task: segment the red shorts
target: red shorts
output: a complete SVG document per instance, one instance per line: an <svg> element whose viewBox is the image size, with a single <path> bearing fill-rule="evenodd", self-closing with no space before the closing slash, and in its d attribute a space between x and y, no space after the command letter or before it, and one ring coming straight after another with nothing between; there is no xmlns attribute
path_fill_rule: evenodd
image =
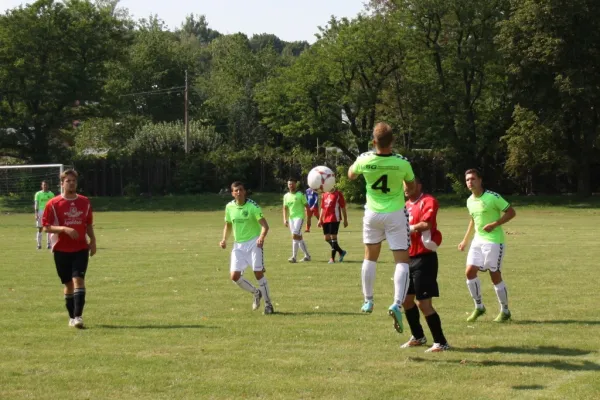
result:
<svg viewBox="0 0 600 400"><path fill-rule="evenodd" d="M308 217L315 216L313 217L319 218L319 209L316 207L309 209Z"/></svg>

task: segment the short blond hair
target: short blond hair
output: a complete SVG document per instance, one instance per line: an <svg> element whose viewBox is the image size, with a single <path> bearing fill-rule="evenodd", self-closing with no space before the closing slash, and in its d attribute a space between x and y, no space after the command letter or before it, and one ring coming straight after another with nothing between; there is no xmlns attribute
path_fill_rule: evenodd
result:
<svg viewBox="0 0 600 400"><path fill-rule="evenodd" d="M379 147L386 148L390 147L394 139L392 127L388 123L380 122L375 125L373 132L373 137Z"/></svg>
<svg viewBox="0 0 600 400"><path fill-rule="evenodd" d="M76 180L78 177L78 173L73 169L67 169L69 170L65 170L60 176L60 178L61 184L67 177L68 176L73 176Z"/></svg>

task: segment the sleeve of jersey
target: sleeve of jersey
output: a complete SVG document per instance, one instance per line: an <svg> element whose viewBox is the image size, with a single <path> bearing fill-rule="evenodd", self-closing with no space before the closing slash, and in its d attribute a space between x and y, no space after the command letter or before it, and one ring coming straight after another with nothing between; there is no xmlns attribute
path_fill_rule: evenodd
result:
<svg viewBox="0 0 600 400"><path fill-rule="evenodd" d="M426 198L423 202L423 206L422 221L419 222L426 222L430 223L434 222L437 214L438 206L437 202L432 198Z"/></svg>
<svg viewBox="0 0 600 400"><path fill-rule="evenodd" d="M302 205L307 205L308 203L306 196L302 196L301 199L302 197Z"/></svg>
<svg viewBox="0 0 600 400"><path fill-rule="evenodd" d="M91 205L92 204L88 204L88 211L86 219L86 223L88 226L93 225L93 211Z"/></svg>
<svg viewBox="0 0 600 400"><path fill-rule="evenodd" d="M411 182L414 181L415 177L412 167L413 166L409 163L411 162L406 161L406 166L405 168L406 172L405 179L403 179L407 182Z"/></svg>
<svg viewBox="0 0 600 400"><path fill-rule="evenodd" d="M47 203L42 216L42 226L49 226L53 224L54 222L53 208L53 204L50 202L48 203Z"/></svg>
<svg viewBox="0 0 600 400"><path fill-rule="evenodd" d="M501 211L505 211L510 207L510 203L507 202L503 197L499 196L497 196L495 201L497 206Z"/></svg>
<svg viewBox="0 0 600 400"><path fill-rule="evenodd" d="M361 167L360 159L358 159L351 165L350 169L353 174L362 174L362 165Z"/></svg>
<svg viewBox="0 0 600 400"><path fill-rule="evenodd" d="M39 192L36 192L34 196L34 201L37 202L39 201Z"/></svg>
<svg viewBox="0 0 600 400"><path fill-rule="evenodd" d="M259 221L264 218L261 208L258 206L257 205L254 209L254 214L256 219Z"/></svg>
<svg viewBox="0 0 600 400"><path fill-rule="evenodd" d="M339 192L339 205L341 208L345 208L346 206L345 198L341 192Z"/></svg>
<svg viewBox="0 0 600 400"><path fill-rule="evenodd" d="M230 223L232 223L232 221L227 207L226 206L225 213L225 219L224 217L225 222Z"/></svg>

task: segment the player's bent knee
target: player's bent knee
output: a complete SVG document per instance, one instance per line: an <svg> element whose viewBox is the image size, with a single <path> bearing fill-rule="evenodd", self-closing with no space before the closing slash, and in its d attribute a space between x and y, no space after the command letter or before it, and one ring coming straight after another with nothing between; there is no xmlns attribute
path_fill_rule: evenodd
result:
<svg viewBox="0 0 600 400"><path fill-rule="evenodd" d="M435 313L435 309L433 308L431 298L427 299L419 300L417 302L417 306L418 306L420 311L426 316L430 315L434 313Z"/></svg>

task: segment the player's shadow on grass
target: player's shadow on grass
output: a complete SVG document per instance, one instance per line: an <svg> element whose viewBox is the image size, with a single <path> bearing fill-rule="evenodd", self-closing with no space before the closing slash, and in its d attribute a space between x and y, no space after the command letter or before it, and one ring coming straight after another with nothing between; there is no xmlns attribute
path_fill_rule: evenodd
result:
<svg viewBox="0 0 600 400"><path fill-rule="evenodd" d="M575 348L565 348L553 346L525 347L503 346L492 346L494 347L480 348L454 348L455 350L468 353L481 353L485 354L494 353L530 354L533 355L547 355L570 356L581 356L593 353L593 351L577 349Z"/></svg>
<svg viewBox="0 0 600 400"><path fill-rule="evenodd" d="M273 315L291 316L314 315L330 315L349 316L353 316L360 315L360 312L346 312L326 311L322 311L316 310L314 311L308 311L290 312L286 311L282 312L276 311Z"/></svg>
<svg viewBox="0 0 600 400"><path fill-rule="evenodd" d="M464 366L487 367L505 366L506 367L524 367L547 368L551 368L563 371L600 371L600 365L587 360L570 362L570 361L559 360L541 361L511 361L489 360L478 361L464 360L451 360L427 359L420 357L410 357L410 361L421 362L426 362L450 364Z"/></svg>
<svg viewBox="0 0 600 400"><path fill-rule="evenodd" d="M174 325L96 325L97 328L108 329L166 329L164 330L173 329L215 329L218 327L203 325L193 325L189 324L185 325L179 325Z"/></svg>
<svg viewBox="0 0 600 400"><path fill-rule="evenodd" d="M600 325L600 320L519 320L511 322L514 324L521 324L525 325L532 324L532 325L539 324L571 324L594 325Z"/></svg>

